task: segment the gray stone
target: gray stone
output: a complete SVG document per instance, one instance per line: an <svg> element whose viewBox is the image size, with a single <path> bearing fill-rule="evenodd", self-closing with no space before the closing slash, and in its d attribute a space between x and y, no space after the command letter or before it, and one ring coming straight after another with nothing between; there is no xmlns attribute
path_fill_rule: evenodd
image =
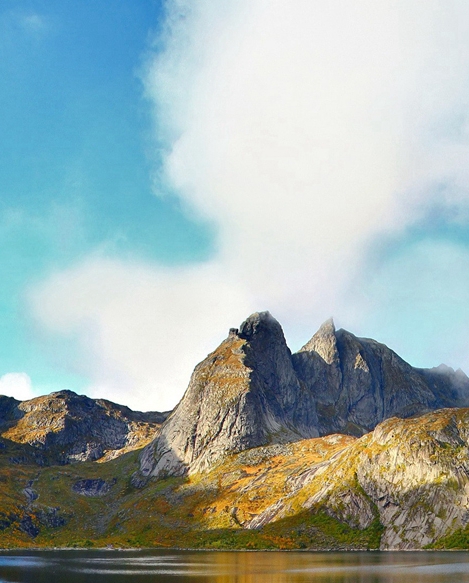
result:
<svg viewBox="0 0 469 583"><path fill-rule="evenodd" d="M287 346L280 324L268 312L254 313L241 325L237 334L232 333L218 348L196 367L185 395L173 413L163 425L159 437L144 450L141 459L140 473L144 476L182 475L188 472L202 471L213 466L228 454L271 443L285 443L318 435L317 420L313 395L298 379L292 364L291 353Z"/></svg>

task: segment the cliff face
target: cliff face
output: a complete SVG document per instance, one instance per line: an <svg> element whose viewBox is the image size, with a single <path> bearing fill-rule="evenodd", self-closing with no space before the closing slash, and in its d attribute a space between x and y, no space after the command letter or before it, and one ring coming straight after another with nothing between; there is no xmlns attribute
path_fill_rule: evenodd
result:
<svg viewBox="0 0 469 583"><path fill-rule="evenodd" d="M151 476L178 475L208 469L228 454L271 443L284 443L313 436L340 433L359 436L373 429L378 423L392 416L408 417L446 406L463 406L469 404L469 380L460 370L456 373L447 367L425 370L413 368L386 346L373 340L358 338L344 330L336 331L332 320L327 321L300 351L292 355L287 346L280 324L267 312L252 314L238 329L232 329L228 338L195 369L185 395L154 441L142 453L140 475L135 477L136 483Z"/></svg>
<svg viewBox="0 0 469 583"><path fill-rule="evenodd" d="M75 394L71 391L60 391L49 395L22 402L6 397L0 397L0 434L4 440L32 446L37 452L37 459L50 463L68 463L78 461L91 461L110 458L130 450L142 447L152 439L167 415L163 413L140 413L104 400L95 400Z"/></svg>
<svg viewBox="0 0 469 583"><path fill-rule="evenodd" d="M320 434L337 433L361 435L372 430L378 423L392 416L409 417L444 407L460 407L469 405L469 380L464 373L442 366L435 369L415 369L385 345L370 339L359 338L344 330L336 331L332 321L328 321L299 352L293 355L293 363L299 379L314 393L319 421Z"/></svg>
<svg viewBox="0 0 469 583"><path fill-rule="evenodd" d="M368 448L358 456L357 478L364 491L375 502L382 523L385 527L381 542L381 549L419 549L467 525L469 520L469 411L465 409L446 409L410 420L391 419L378 426L370 436Z"/></svg>
<svg viewBox="0 0 469 583"><path fill-rule="evenodd" d="M239 331L232 329L228 338L195 369L188 388L182 400L163 426L161 432L154 442L144 450L141 461L141 473L143 477L167 475L177 475L207 469L228 454L273 442L282 443L318 435L316 410L312 395L298 379L293 368L291 356L280 325L268 312L255 313L241 325Z"/></svg>

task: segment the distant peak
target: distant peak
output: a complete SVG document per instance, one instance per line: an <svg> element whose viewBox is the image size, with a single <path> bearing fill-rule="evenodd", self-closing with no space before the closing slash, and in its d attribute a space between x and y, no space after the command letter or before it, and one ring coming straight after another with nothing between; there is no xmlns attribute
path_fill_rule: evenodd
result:
<svg viewBox="0 0 469 583"><path fill-rule="evenodd" d="M453 368L448 366L444 363L442 363L436 367L433 367L433 371L438 373L447 374L454 374L455 372Z"/></svg>
<svg viewBox="0 0 469 583"><path fill-rule="evenodd" d="M331 317L325 321L320 327L316 335L321 334L335 334L336 330L333 318Z"/></svg>
<svg viewBox="0 0 469 583"><path fill-rule="evenodd" d="M307 343L301 348L299 352L315 352L318 354L329 364L338 358L336 342L336 330L332 316L322 324L319 329Z"/></svg>

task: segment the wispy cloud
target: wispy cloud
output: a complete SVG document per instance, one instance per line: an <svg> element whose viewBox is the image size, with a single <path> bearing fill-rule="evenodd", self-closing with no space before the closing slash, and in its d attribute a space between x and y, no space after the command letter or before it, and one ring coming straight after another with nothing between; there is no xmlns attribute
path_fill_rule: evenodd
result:
<svg viewBox="0 0 469 583"><path fill-rule="evenodd" d="M35 34L45 32L48 28L48 23L45 17L40 15L36 13L29 13L18 16L18 20L23 29L28 32Z"/></svg>

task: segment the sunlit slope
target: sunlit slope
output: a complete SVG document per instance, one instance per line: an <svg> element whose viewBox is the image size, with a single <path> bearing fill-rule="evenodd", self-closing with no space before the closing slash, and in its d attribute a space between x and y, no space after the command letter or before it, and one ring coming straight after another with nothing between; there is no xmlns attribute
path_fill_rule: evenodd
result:
<svg viewBox="0 0 469 583"><path fill-rule="evenodd" d="M152 479L141 489L132 486L132 474L138 469L138 451L104 463L89 462L63 466L39 467L33 464L10 464L11 451L0 453L1 482L0 537L3 546L165 546L212 548L308 548L355 549L360 548L407 549L446 545L469 546L469 534L465 534L469 518L469 409L445 409L414 419L389 419L361 438L336 435L256 448L230 456L211 471L178 478Z"/></svg>
<svg viewBox="0 0 469 583"><path fill-rule="evenodd" d="M106 400L97 400L66 390L24 401L20 401L0 395L0 436L9 441L32 446L37 464L43 465L53 463L65 464L80 461L102 461L142 447L154 438L168 413L151 412L147 413L135 412L124 406L118 405Z"/></svg>

